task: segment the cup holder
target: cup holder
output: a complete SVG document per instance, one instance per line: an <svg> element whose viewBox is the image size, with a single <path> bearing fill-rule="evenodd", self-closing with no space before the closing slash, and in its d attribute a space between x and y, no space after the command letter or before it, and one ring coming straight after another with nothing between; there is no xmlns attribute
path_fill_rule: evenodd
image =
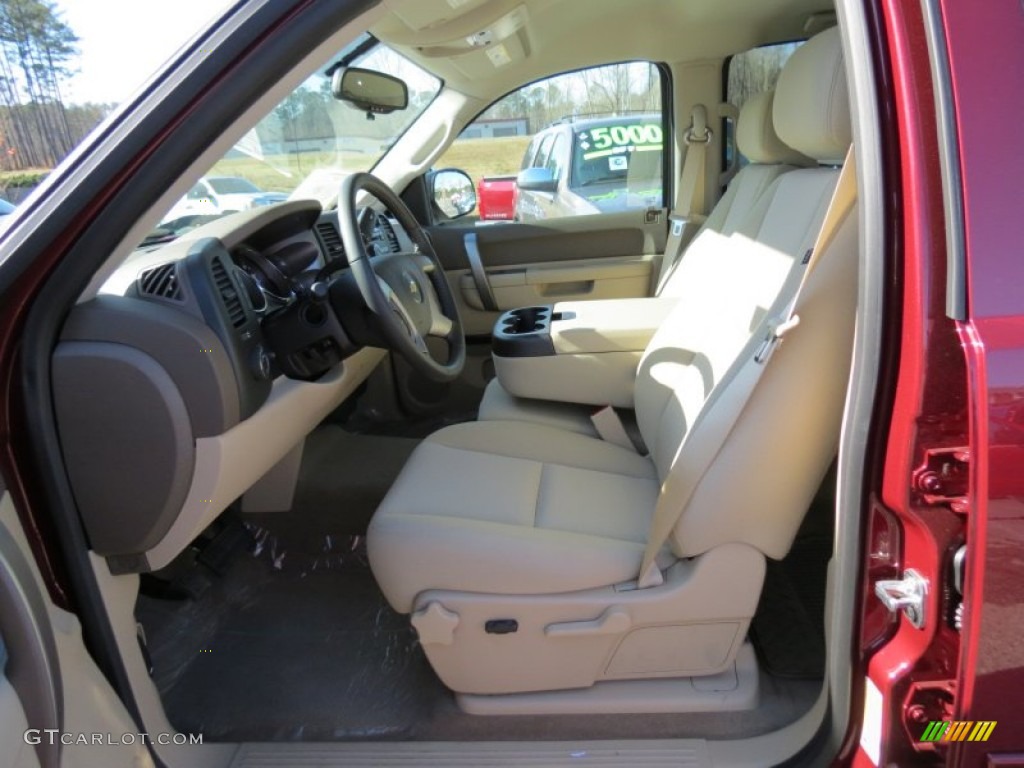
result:
<svg viewBox="0 0 1024 768"><path fill-rule="evenodd" d="M553 355L554 351L550 335L550 327L552 319L552 306L531 306L510 310L500 316L494 328L492 348L495 354L505 357L527 357Z"/></svg>
<svg viewBox="0 0 1024 768"><path fill-rule="evenodd" d="M551 308L542 306L518 308L510 311L501 316L500 322L503 331L510 335L520 335L545 331L550 327Z"/></svg>

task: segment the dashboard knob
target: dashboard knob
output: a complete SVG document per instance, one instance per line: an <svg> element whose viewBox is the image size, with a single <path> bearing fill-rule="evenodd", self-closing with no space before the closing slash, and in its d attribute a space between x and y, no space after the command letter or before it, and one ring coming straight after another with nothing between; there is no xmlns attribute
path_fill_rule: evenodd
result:
<svg viewBox="0 0 1024 768"><path fill-rule="evenodd" d="M268 380L272 378L272 364L270 356L264 345L261 343L255 346L250 354L249 367L254 377L260 380Z"/></svg>
<svg viewBox="0 0 1024 768"><path fill-rule="evenodd" d="M329 284L323 281L317 281L312 284L309 289L309 294L312 300L318 302L323 302L328 299L329 291Z"/></svg>

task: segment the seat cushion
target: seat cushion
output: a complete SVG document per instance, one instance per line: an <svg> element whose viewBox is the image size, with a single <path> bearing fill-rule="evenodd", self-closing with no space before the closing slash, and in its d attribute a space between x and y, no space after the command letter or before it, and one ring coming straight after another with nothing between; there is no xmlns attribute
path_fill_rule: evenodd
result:
<svg viewBox="0 0 1024 768"><path fill-rule="evenodd" d="M496 377L487 386L479 408L478 421L520 421L543 425L596 438L598 434L591 419L591 413L595 410L595 406L516 397L510 394Z"/></svg>
<svg viewBox="0 0 1024 768"><path fill-rule="evenodd" d="M410 612L417 594L429 588L501 594L551 594L609 585L636 577L659 488L652 463L645 457L602 440L542 425L508 421L464 423L441 430L428 438L415 450L373 518L367 536L370 564L383 593L397 611Z"/></svg>

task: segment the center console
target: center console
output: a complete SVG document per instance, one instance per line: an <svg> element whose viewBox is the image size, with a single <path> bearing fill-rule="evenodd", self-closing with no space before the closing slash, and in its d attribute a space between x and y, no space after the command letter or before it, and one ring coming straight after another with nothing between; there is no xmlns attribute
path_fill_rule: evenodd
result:
<svg viewBox="0 0 1024 768"><path fill-rule="evenodd" d="M571 302L517 308L501 314L494 328L492 350L499 381L505 390L517 397L632 408L633 404L633 386L636 370L643 352L650 340L676 304L674 297Z"/></svg>

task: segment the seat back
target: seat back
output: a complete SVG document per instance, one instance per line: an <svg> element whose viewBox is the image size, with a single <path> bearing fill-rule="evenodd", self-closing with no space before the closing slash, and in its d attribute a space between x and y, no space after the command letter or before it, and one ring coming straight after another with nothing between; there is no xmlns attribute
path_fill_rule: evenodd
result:
<svg viewBox="0 0 1024 768"><path fill-rule="evenodd" d="M678 281L679 304L651 341L639 366L635 395L637 421L661 479L687 462L700 445L702 416L729 396L727 372L754 353L766 333L767 321L782 309L799 284L808 252L813 246L838 179L840 163L851 141L847 90L839 36L835 29L817 35L794 53L780 76L772 110L775 130L788 145L822 163L823 167L793 170L776 177L730 232L704 231L684 256L685 278ZM719 453L691 495L670 542L677 555L693 556L726 542L745 542L778 559L785 555L815 491L836 450L850 356L856 300L856 216L848 216L805 285L799 324L780 347Z"/></svg>
<svg viewBox="0 0 1024 768"><path fill-rule="evenodd" d="M658 295L675 296L684 293L686 281L701 279L698 275L692 275L687 255L704 240L735 233L743 224L776 178L798 167L814 165L814 161L786 145L777 136L773 122L774 91L768 91L749 97L741 109L737 123L736 143L739 150L749 162L741 168L696 235L689 247L674 265L667 265L659 282Z"/></svg>

